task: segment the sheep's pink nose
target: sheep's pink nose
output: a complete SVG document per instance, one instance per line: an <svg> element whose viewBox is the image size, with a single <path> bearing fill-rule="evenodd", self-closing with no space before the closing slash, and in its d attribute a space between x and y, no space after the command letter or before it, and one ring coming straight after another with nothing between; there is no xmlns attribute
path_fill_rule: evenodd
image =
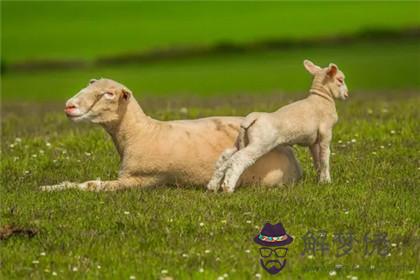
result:
<svg viewBox="0 0 420 280"><path fill-rule="evenodd" d="M71 103L68 104L67 103L64 111L67 113L67 112L71 112L72 110L77 108L76 105L75 105Z"/></svg>

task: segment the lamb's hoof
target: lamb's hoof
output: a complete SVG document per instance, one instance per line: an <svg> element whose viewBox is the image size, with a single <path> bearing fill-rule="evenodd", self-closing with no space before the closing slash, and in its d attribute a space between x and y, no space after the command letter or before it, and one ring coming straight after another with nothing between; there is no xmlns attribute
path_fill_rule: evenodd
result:
<svg viewBox="0 0 420 280"><path fill-rule="evenodd" d="M320 178L319 183L322 184L330 184L331 182L331 178Z"/></svg>
<svg viewBox="0 0 420 280"><path fill-rule="evenodd" d="M215 192L217 192L220 187L220 185L216 183L210 182L207 185L207 190Z"/></svg>
<svg viewBox="0 0 420 280"><path fill-rule="evenodd" d="M234 187L232 187L226 184L224 184L223 183L222 188L225 193L233 193L234 191Z"/></svg>

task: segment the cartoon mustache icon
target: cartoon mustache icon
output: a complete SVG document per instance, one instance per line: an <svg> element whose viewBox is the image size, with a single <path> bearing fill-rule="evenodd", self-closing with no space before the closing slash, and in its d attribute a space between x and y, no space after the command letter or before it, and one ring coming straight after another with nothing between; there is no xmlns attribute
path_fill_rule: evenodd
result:
<svg viewBox="0 0 420 280"><path fill-rule="evenodd" d="M260 259L260 263L263 268L268 272L273 275L278 273L283 269L286 264L286 260L285 260L282 262L278 260L269 260L265 262L264 261L263 259Z"/></svg>

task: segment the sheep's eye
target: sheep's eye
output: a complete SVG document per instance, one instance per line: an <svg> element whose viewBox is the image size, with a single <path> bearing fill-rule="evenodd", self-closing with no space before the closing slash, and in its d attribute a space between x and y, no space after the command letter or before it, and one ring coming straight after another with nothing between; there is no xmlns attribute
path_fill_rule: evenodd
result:
<svg viewBox="0 0 420 280"><path fill-rule="evenodd" d="M114 97L114 93L110 92L105 92L102 94L106 97L105 98L109 99L113 99Z"/></svg>

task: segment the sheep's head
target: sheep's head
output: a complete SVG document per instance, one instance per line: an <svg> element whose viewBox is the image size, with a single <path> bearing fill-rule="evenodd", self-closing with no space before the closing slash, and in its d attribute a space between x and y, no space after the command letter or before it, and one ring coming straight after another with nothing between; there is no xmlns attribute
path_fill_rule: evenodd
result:
<svg viewBox="0 0 420 280"><path fill-rule="evenodd" d="M102 78L98 80L94 79L90 80L88 86L79 91L76 95L67 101L65 111L66 115L73 121L80 121L84 120L96 123L104 123L119 120L123 112L124 112L132 94L124 85L109 79L104 79Z"/></svg>
<svg viewBox="0 0 420 280"><path fill-rule="evenodd" d="M329 94L330 94L335 98L339 98L345 100L348 96L348 89L345 83L345 77L342 71L338 67L336 64L330 63L328 67L322 68L316 65L312 62L308 60L304 60L304 66L308 72L314 76L313 87L322 88L327 90Z"/></svg>

